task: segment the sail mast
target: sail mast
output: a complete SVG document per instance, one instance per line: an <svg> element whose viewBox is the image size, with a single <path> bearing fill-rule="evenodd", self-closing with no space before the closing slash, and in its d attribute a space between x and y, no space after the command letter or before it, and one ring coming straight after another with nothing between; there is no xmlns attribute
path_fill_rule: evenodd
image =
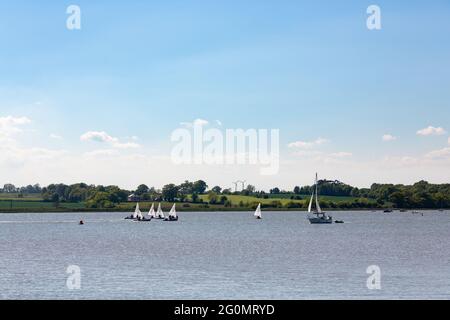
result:
<svg viewBox="0 0 450 320"><path fill-rule="evenodd" d="M315 184L316 184L315 188L316 204L316 209L318 213L321 213L322 212L319 204L318 195L318 177L316 172L316 180Z"/></svg>

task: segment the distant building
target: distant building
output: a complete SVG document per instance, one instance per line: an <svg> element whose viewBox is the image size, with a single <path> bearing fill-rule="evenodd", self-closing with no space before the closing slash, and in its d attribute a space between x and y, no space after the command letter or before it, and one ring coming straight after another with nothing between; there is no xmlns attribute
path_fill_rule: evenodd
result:
<svg viewBox="0 0 450 320"><path fill-rule="evenodd" d="M131 202L140 201L140 196L133 194L132 194L128 196L128 201Z"/></svg>

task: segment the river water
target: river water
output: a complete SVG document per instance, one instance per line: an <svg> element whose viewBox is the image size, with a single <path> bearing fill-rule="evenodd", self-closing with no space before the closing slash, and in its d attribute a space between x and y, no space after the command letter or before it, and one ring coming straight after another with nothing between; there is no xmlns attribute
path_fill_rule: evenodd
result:
<svg viewBox="0 0 450 320"><path fill-rule="evenodd" d="M181 213L179 222L165 222L158 220L147 222L135 222L123 219L124 213L48 213L0 214L0 298L5 299L446 299L450 298L450 212L425 211L423 216L404 213L358 212L333 212L335 219L344 220L344 224L322 225L309 225L304 212L263 212L263 220L255 220L250 212L235 212ZM381 271L378 278L376 273L371 279L379 279L380 289L368 289L367 280L371 275L366 272L369 266ZM68 266L74 266L81 273L67 274ZM80 219L85 221L84 225L77 225Z"/></svg>

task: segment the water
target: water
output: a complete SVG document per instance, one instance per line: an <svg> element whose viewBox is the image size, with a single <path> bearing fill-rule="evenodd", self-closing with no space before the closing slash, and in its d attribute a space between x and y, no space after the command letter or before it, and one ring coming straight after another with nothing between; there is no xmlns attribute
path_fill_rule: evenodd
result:
<svg viewBox="0 0 450 320"><path fill-rule="evenodd" d="M334 217L345 220L346 224L310 225L305 218L305 213L285 212L264 212L262 221L255 220L251 213L233 212L181 213L179 222L165 222L158 220L142 223L123 220L124 213L60 213L0 214L0 299L269 299L450 299L450 246L449 242L450 212L426 212L424 216L409 213L335 212ZM366 285L367 277L366 270L369 265L378 265L381 269L381 290L369 290ZM81 269L81 290L69 290L66 285L68 265L78 265ZM81 218L87 223L83 227L77 224Z"/></svg>

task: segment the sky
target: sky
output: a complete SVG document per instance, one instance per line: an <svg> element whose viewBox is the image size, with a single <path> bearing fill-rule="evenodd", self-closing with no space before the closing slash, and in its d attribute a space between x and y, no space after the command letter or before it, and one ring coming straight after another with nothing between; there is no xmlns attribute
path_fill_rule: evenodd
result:
<svg viewBox="0 0 450 320"><path fill-rule="evenodd" d="M278 187L287 189L312 183L316 171L321 178L336 179L360 187L367 187L374 183L413 183L422 179L435 183L450 183L450 3L446 1L277 1L273 0L219 1L19 1L0 1L0 184L13 183L17 185L85 182L95 184L112 184L131 189L142 183L159 188L168 183L202 179L212 186L231 187L233 181L244 180L260 189ZM260 165L239 165L175 164L170 157L173 149L172 133L179 128L189 128L189 123L200 123L205 129L279 129L279 172L269 176L260 174ZM381 11L381 30L369 30L366 25L368 5L378 5ZM81 30L69 30L66 26L69 5L77 5L81 10Z"/></svg>

